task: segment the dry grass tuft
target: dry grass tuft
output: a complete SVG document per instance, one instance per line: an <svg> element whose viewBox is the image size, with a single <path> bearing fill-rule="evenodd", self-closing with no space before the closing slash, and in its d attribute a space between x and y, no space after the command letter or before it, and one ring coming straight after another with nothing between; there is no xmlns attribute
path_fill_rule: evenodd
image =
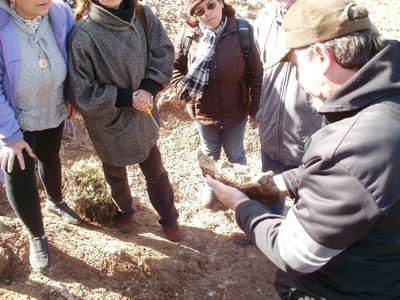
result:
<svg viewBox="0 0 400 300"><path fill-rule="evenodd" d="M78 161L72 165L70 169L66 170L64 175L65 177L64 186L65 199L68 204L78 213L91 221L106 225L109 225L118 212L118 211L110 196L102 171L101 162L97 159L91 157L91 158Z"/></svg>

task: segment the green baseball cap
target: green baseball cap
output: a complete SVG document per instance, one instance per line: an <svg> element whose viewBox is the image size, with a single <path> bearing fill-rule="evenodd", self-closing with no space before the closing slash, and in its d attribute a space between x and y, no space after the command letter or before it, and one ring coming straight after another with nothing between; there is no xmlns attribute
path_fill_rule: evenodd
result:
<svg viewBox="0 0 400 300"><path fill-rule="evenodd" d="M276 53L267 65L268 69L280 62L287 61L287 56L291 50L308 46L316 43L323 42L351 33L364 30L371 30L372 26L368 15L368 11L359 18L349 19L349 9L354 6L358 6L354 1L348 0L330 0L326 1L316 0L298 0L290 7L284 17L283 25L284 31Z"/></svg>

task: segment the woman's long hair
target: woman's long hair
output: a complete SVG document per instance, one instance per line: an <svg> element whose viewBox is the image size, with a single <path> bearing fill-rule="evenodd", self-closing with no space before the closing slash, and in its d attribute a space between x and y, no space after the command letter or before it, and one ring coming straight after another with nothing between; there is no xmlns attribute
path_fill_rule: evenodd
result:
<svg viewBox="0 0 400 300"><path fill-rule="evenodd" d="M92 0L78 0L78 4L76 9L74 10L75 14L75 19L78 20L79 20L87 14L88 12L89 7ZM140 8L139 4L139 0L132 0L134 4L135 10L136 11L138 11ZM92 1L96 2L95 0Z"/></svg>
<svg viewBox="0 0 400 300"><path fill-rule="evenodd" d="M224 16L230 17L234 17L236 14L236 12L232 5L230 5L226 4L224 0L217 0L224 4L223 10L222 11ZM196 17L190 15L186 18L185 22L190 26L193 27L197 27L199 22Z"/></svg>
<svg viewBox="0 0 400 300"><path fill-rule="evenodd" d="M92 0L79 0L78 3L77 7L74 11L76 20L80 20L81 18L87 14L91 1Z"/></svg>

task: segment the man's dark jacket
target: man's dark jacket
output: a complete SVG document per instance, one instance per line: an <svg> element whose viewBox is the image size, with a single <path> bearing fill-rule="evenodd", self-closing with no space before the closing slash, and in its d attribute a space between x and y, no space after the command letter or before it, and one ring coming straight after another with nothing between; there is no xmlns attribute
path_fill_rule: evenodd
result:
<svg viewBox="0 0 400 300"><path fill-rule="evenodd" d="M242 228L253 237L257 245L283 272L280 280L311 295L333 299L400 299L400 125L400 41L389 41L385 47L379 52L331 97L325 103L319 112L326 117L328 124L312 136L304 157L302 166L284 173L284 179L290 193L298 201L289 211L286 218L269 214L265 207L253 201L244 202L237 209L237 221Z"/></svg>

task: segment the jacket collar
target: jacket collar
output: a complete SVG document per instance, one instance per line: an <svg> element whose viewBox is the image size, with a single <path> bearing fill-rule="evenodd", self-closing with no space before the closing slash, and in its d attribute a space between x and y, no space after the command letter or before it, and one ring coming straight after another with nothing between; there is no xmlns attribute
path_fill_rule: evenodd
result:
<svg viewBox="0 0 400 300"><path fill-rule="evenodd" d="M228 17L226 27L224 31L221 35L222 36L224 36L232 32L236 32L237 30L236 22L236 18L234 17Z"/></svg>
<svg viewBox="0 0 400 300"><path fill-rule="evenodd" d="M132 27L132 24L121 19L114 15L110 12L103 8L97 5L92 2L90 5L89 12L89 18L93 20L95 22L107 28L109 28L115 30L129 30L130 27Z"/></svg>
<svg viewBox="0 0 400 300"><path fill-rule="evenodd" d="M347 115L352 112L356 112L373 103L389 99L392 95L400 93L400 70L398 67L400 63L400 59L398 53L400 53L400 41L391 40L386 42L385 46L365 65L348 81L335 92L331 97L327 99L324 105L320 108L319 113L327 114L332 113L343 113Z"/></svg>

